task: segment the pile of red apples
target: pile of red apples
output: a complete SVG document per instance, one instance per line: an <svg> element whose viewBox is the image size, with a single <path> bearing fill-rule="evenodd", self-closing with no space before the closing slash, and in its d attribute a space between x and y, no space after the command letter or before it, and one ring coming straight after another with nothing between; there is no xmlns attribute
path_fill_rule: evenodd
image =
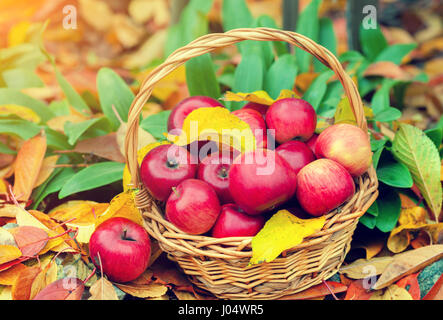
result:
<svg viewBox="0 0 443 320"><path fill-rule="evenodd" d="M210 151L204 154L192 152L191 144L187 146L168 144L157 146L146 155L141 163L140 172L144 185L155 199L165 204L165 218L182 231L194 235L203 234L218 238L252 236L256 235L270 215L280 209L296 208L294 214L308 216L320 216L330 212L351 198L355 192L354 179L366 172L371 163L372 155L369 139L366 133L356 126L349 124L339 124L331 125L319 134L315 134L317 115L310 103L302 99L286 98L276 101L270 106L249 102L242 108L231 113L249 125L255 138L256 148L252 151L243 152L215 143L216 148L204 148ZM191 112L199 108L225 108L219 101L203 96L195 96L182 100L171 112L168 121L168 132L181 130L185 119ZM197 141L197 151L215 141Z"/></svg>

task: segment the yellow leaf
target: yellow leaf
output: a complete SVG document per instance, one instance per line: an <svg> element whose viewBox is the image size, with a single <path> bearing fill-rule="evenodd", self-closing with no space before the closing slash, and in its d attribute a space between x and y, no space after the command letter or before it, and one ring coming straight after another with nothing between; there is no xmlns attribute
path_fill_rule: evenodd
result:
<svg viewBox="0 0 443 320"><path fill-rule="evenodd" d="M167 141L163 141L161 142L157 142L151 143L145 146L138 150L137 156L138 164L141 165L142 161L148 152L155 148L156 147L165 144L169 144L171 143ZM131 183L131 175L129 171L128 165L126 163L123 173L123 187L124 191L126 191L134 188L130 185Z"/></svg>
<svg viewBox="0 0 443 320"><path fill-rule="evenodd" d="M18 152L15 164L15 175L13 192L17 198L22 201L27 201L29 198L37 180L46 151L47 145L45 133L43 132L24 142L22 146Z"/></svg>
<svg viewBox="0 0 443 320"><path fill-rule="evenodd" d="M0 194L2 194L3 192L3 194L8 192L8 184L5 179L0 179Z"/></svg>
<svg viewBox="0 0 443 320"><path fill-rule="evenodd" d="M245 93L241 92L235 93L228 91L224 94L223 100L228 101L246 101L253 102L265 105L271 105L275 100L271 98L267 92L262 90L261 91L257 91L250 93Z"/></svg>
<svg viewBox="0 0 443 320"><path fill-rule="evenodd" d="M27 21L23 21L19 23L18 23L11 28L8 34L8 47L12 47L23 43L26 42L27 34L28 31L31 25L31 23Z"/></svg>
<svg viewBox="0 0 443 320"><path fill-rule="evenodd" d="M27 268L28 267L21 263L16 265L15 265L8 269L4 271L0 272L0 285L5 285L12 286L15 282L19 275L23 270Z"/></svg>
<svg viewBox="0 0 443 320"><path fill-rule="evenodd" d="M138 146L137 150L141 149L142 147L156 142L156 140L150 133L139 127L138 132ZM119 146L120 150L123 155L125 154L125 140L127 129L127 125L126 123L122 123L117 131L116 135L117 133L116 139Z"/></svg>
<svg viewBox="0 0 443 320"><path fill-rule="evenodd" d="M173 93L179 91L180 84L186 84L186 78L185 65L182 65L160 80L156 84L153 89L152 94L153 96L161 101L164 101L170 97ZM143 81L150 73L154 68L149 68L143 72L136 73L136 76L139 81ZM153 36L154 38L163 37L163 33L155 33L158 34ZM146 61L145 59L142 61Z"/></svg>
<svg viewBox="0 0 443 320"><path fill-rule="evenodd" d="M379 290L374 292L371 296L369 300L413 300L411 296L408 291L404 288L402 288L394 284L390 286L385 290Z"/></svg>
<svg viewBox="0 0 443 320"><path fill-rule="evenodd" d="M89 300L119 300L116 292L111 282L104 278L102 278L98 280L90 287L91 298L90 296Z"/></svg>
<svg viewBox="0 0 443 320"><path fill-rule="evenodd" d="M8 245L0 245L0 264L6 263L14 260L22 256L22 252L16 246Z"/></svg>
<svg viewBox="0 0 443 320"><path fill-rule="evenodd" d="M114 217L121 217L129 219L142 226L143 226L143 218L140 212L136 206L134 198L134 193L132 190L128 190L128 191L121 193L112 199L107 210L101 215L98 218L95 225L96 228L102 223L107 220Z"/></svg>
<svg viewBox="0 0 443 320"><path fill-rule="evenodd" d="M245 151L250 151L255 149L255 138L249 125L234 115L230 113L228 109L221 107L213 107L209 108L200 108L193 111L185 118L181 134L178 136L170 134L165 134L170 141L180 146L184 146L198 140L210 140L229 145L238 150Z"/></svg>
<svg viewBox="0 0 443 320"><path fill-rule="evenodd" d="M9 286L0 286L0 300L12 300L12 288Z"/></svg>
<svg viewBox="0 0 443 320"><path fill-rule="evenodd" d="M0 105L0 115L15 115L25 120L27 120L35 123L39 123L41 120L39 116L31 109L23 106L11 104L7 104L5 105Z"/></svg>
<svg viewBox="0 0 443 320"><path fill-rule="evenodd" d="M278 100L288 98L294 98L298 99L301 97L294 92L294 91L286 89L282 89L284 90L281 90L279 96L276 100Z"/></svg>
<svg viewBox="0 0 443 320"><path fill-rule="evenodd" d="M45 182L48 179L55 169L55 166L60 156L58 155L55 155L44 158L42 163L38 177L34 187L35 188L39 186Z"/></svg>
<svg viewBox="0 0 443 320"><path fill-rule="evenodd" d="M354 115L351 108L349 100L346 96L340 100L340 101L337 107L334 117L334 122L335 124L342 123L356 124L355 116ZM371 108L364 106L364 110L366 118L371 119L373 116L373 112Z"/></svg>
<svg viewBox="0 0 443 320"><path fill-rule="evenodd" d="M323 216L318 218L308 219L301 219L293 215L288 210L280 210L269 219L263 228L252 240L252 248L253 254L249 264L255 264L272 261L280 255L284 251L294 247L302 242L304 238L321 230L327 219Z"/></svg>

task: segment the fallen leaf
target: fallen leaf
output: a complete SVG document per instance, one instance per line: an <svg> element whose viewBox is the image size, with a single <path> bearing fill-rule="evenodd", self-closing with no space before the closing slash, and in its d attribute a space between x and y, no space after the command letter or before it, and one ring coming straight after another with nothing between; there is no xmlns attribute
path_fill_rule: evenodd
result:
<svg viewBox="0 0 443 320"><path fill-rule="evenodd" d="M138 133L138 149L136 150L139 150L146 146L157 142L156 140L151 134L140 127L139 126ZM124 155L125 153L125 141L127 129L127 125L126 123L122 123L119 128L116 134L117 143L120 149L121 154Z"/></svg>
<svg viewBox="0 0 443 320"><path fill-rule="evenodd" d="M15 175L13 191L17 199L26 202L29 198L36 183L46 151L47 146L45 133L43 132L24 142L17 155L15 163Z"/></svg>
<svg viewBox="0 0 443 320"><path fill-rule="evenodd" d="M365 288L365 287L362 280L357 280L352 282L349 286L345 297L344 300L369 300L373 293L369 288Z"/></svg>
<svg viewBox="0 0 443 320"><path fill-rule="evenodd" d="M339 268L339 273L344 274L348 277L354 279L363 279L381 274L386 268L393 260L393 258L389 256L384 257L376 257L368 260L364 259L359 259L350 264L346 265L342 265L340 269Z"/></svg>
<svg viewBox="0 0 443 320"><path fill-rule="evenodd" d="M3 228L0 228L0 245L8 245L17 247L17 244L11 232Z"/></svg>
<svg viewBox="0 0 443 320"><path fill-rule="evenodd" d="M18 212L22 210L21 208L15 205L10 205L8 204L1 208L0 209L0 217L16 218L17 212Z"/></svg>
<svg viewBox="0 0 443 320"><path fill-rule="evenodd" d="M117 162L124 163L125 159L121 151L120 146L117 142L117 133L114 132L109 134L88 139L83 140L78 142L75 147L72 151L79 153L92 154L100 157L106 159Z"/></svg>
<svg viewBox="0 0 443 320"><path fill-rule="evenodd" d="M422 300L443 300L443 273L428 293L424 296Z"/></svg>
<svg viewBox="0 0 443 320"><path fill-rule="evenodd" d="M11 286L2 286L4 287L0 287L0 300L12 300Z"/></svg>
<svg viewBox="0 0 443 320"><path fill-rule="evenodd" d="M265 105L271 105L275 100L271 98L267 92L262 90L261 91L257 91L250 93L245 93L241 92L235 93L228 91L227 91L223 97L224 102L225 101L247 101Z"/></svg>
<svg viewBox="0 0 443 320"><path fill-rule="evenodd" d="M192 285L183 272L171 261L165 256L167 255L162 255L157 259L155 263L151 265L150 269L152 272L153 276L157 279L156 282L166 285L173 285L176 287L186 287Z"/></svg>
<svg viewBox="0 0 443 320"><path fill-rule="evenodd" d="M255 264L272 261L280 255L284 251L294 247L302 242L304 238L322 229L323 226L326 220L324 216L318 218L304 219L300 219L286 210L280 210L267 221L265 225L257 235L252 238L252 256L249 264Z"/></svg>
<svg viewBox="0 0 443 320"><path fill-rule="evenodd" d="M112 283L106 279L102 277L102 278L97 280L90 288L89 290L91 294L91 296L88 300L119 300L116 292Z"/></svg>
<svg viewBox="0 0 443 320"><path fill-rule="evenodd" d="M8 245L0 245L0 264L2 264L10 262L22 256L21 250L16 247L17 246Z"/></svg>
<svg viewBox="0 0 443 320"><path fill-rule="evenodd" d="M60 156L58 155L54 155L52 156L46 157L43 161L35 184L34 187L35 188L39 186L45 182L48 179L55 169L55 166Z"/></svg>
<svg viewBox="0 0 443 320"><path fill-rule="evenodd" d="M111 27L114 15L111 9L107 3L102 1L94 0L79 0L80 9L80 13L83 19L90 25L95 29L99 31L108 31Z"/></svg>
<svg viewBox="0 0 443 320"><path fill-rule="evenodd" d="M139 298L151 298L160 297L167 293L168 287L162 284L153 283L145 284L135 284L131 283L123 284L118 284L114 284L120 289L126 293Z"/></svg>
<svg viewBox="0 0 443 320"><path fill-rule="evenodd" d="M387 266L376 283L372 288L376 290L384 288L410 274L414 273L428 265L442 258L443 256L443 245L434 245L407 251L393 256L393 261Z"/></svg>
<svg viewBox="0 0 443 320"><path fill-rule="evenodd" d="M80 279L76 278L63 278L53 282L43 289L35 296L33 300L81 300L82 295L84 291L85 287L83 283Z"/></svg>
<svg viewBox="0 0 443 320"><path fill-rule="evenodd" d="M13 300L31 300L31 291L32 285L37 276L40 274L41 270L40 266L32 266L34 267L29 267L25 269L20 272L16 281L12 287L12 296Z"/></svg>
<svg viewBox="0 0 443 320"><path fill-rule="evenodd" d="M365 76L380 76L386 78L397 79L406 81L411 80L411 76L408 72L404 71L401 67L392 62L386 61L381 61L372 64L367 68L363 74Z"/></svg>
<svg viewBox="0 0 443 320"><path fill-rule="evenodd" d="M135 204L134 193L131 189L127 191L119 194L112 199L107 209L99 215L95 223L95 228L97 228L100 224L109 219L115 217L121 217L129 219L142 226L144 226L144 221L142 216L139 210Z"/></svg>
<svg viewBox="0 0 443 320"><path fill-rule="evenodd" d="M10 230L14 237L19 249L21 250L23 256L28 256L33 257L39 254L43 249L46 245L48 241L48 234L42 229L36 227L30 226L22 226Z"/></svg>
<svg viewBox="0 0 443 320"><path fill-rule="evenodd" d="M3 285L12 286L15 282L22 271L28 267L21 263L18 264L4 271L0 272L0 285Z"/></svg>
<svg viewBox="0 0 443 320"><path fill-rule="evenodd" d="M385 290L381 290L375 291L372 295L369 300L413 300L411 296L407 290L398 286L394 284L392 284Z"/></svg>
<svg viewBox="0 0 443 320"><path fill-rule="evenodd" d="M337 282L330 281L326 281L329 288L323 283L312 287L301 292L281 297L277 300L306 300L318 298L326 296L331 294L331 289L334 294L343 292L347 291L347 286Z"/></svg>
<svg viewBox="0 0 443 320"><path fill-rule="evenodd" d="M396 283L395 283L398 287L403 288L408 291L408 292L414 300L420 300L420 289L419 284L417 279L418 273L416 273L407 276L403 278Z"/></svg>

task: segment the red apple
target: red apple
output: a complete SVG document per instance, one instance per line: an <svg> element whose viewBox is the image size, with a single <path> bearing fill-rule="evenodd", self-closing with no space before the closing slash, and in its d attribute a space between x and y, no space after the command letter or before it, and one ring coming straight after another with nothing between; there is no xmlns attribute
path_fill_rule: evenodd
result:
<svg viewBox="0 0 443 320"><path fill-rule="evenodd" d="M229 170L233 160L231 156L227 154L214 153L208 156L201 161L199 167L197 175L198 179L202 180L208 183L214 190L216 192L221 204L232 203L233 201L232 197L229 190L229 182L228 178L229 174Z"/></svg>
<svg viewBox="0 0 443 320"><path fill-rule="evenodd" d="M214 224L220 212L221 207L215 191L209 184L201 180L193 179L187 179L180 183L171 194L166 203L165 215L167 220L183 231L190 234L202 234L210 230Z"/></svg>
<svg viewBox="0 0 443 320"><path fill-rule="evenodd" d="M198 166L197 162L186 149L172 144L168 144L164 145L161 145L151 150L144 158L140 167L140 173L141 179L145 186L150 192L154 198L160 201L166 201L172 191L172 187L176 186L185 179L194 178L197 173Z"/></svg>
<svg viewBox="0 0 443 320"><path fill-rule="evenodd" d="M353 177L359 176L368 170L372 162L372 155L370 141L368 136L363 130L356 126L349 124L342 123L333 125L325 129L319 136L316 143L315 151L317 158L327 158L336 161L349 171Z"/></svg>
<svg viewBox="0 0 443 320"><path fill-rule="evenodd" d="M313 153L307 145L301 141L291 140L277 147L275 151L284 159L287 161L296 174L306 165L311 162L315 160L315 157Z"/></svg>
<svg viewBox="0 0 443 320"><path fill-rule="evenodd" d="M315 156L315 148L316 142L318 138L319 135L314 133L312 137L308 140L307 139L306 144L311 150L314 154Z"/></svg>
<svg viewBox="0 0 443 320"><path fill-rule="evenodd" d="M212 230L212 236L216 238L235 237L250 237L254 236L261 230L265 223L264 217L260 215L256 216L252 216L245 214L241 208L238 205L230 203L232 204L226 204L222 206L220 214Z"/></svg>
<svg viewBox="0 0 443 320"><path fill-rule="evenodd" d="M269 106L253 102L249 102L245 105L244 105L242 109L251 109L257 111L265 118L267 110L268 110Z"/></svg>
<svg viewBox="0 0 443 320"><path fill-rule="evenodd" d="M244 108L231 112L236 116L249 125L255 138L257 148L267 148L267 135L266 124L262 116L259 112L252 109L244 109Z"/></svg>
<svg viewBox="0 0 443 320"><path fill-rule="evenodd" d="M272 129L275 130L275 140L281 144L290 140L297 139L304 141L308 140L313 134L316 128L317 118L314 108L305 100L292 98L284 98L276 101L270 106L266 115L266 122L268 129Z"/></svg>
<svg viewBox="0 0 443 320"><path fill-rule="evenodd" d="M303 209L314 216L321 216L336 208L352 197L355 191L354 181L348 171L342 166L333 160L325 159L319 159L310 163L300 170L297 176L297 185L296 196Z"/></svg>
<svg viewBox="0 0 443 320"><path fill-rule="evenodd" d="M288 200L295 193L296 185L296 175L287 162L274 151L266 149L256 149L258 150L246 152L236 158L233 163L229 172L229 190L235 202L247 213L253 215L259 214L274 208Z"/></svg>
<svg viewBox="0 0 443 320"><path fill-rule="evenodd" d="M169 131L176 129L181 129L186 116L190 114L193 110L204 107L225 107L221 103L214 99L209 97L203 96L193 96L187 98L183 100L175 106L169 116L168 121L167 127Z"/></svg>
<svg viewBox="0 0 443 320"><path fill-rule="evenodd" d="M120 217L115 217L108 220L99 225L92 235L89 244L90 257L99 270L103 269L104 274L106 274L110 280L118 282L126 282L134 280L142 274L146 269L150 260L151 248L149 236L143 227L128 219Z"/></svg>

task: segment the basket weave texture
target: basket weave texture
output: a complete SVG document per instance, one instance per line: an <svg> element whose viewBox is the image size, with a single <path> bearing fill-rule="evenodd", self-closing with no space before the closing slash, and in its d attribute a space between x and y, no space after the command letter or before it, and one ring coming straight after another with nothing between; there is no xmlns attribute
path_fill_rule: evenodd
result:
<svg viewBox="0 0 443 320"><path fill-rule="evenodd" d="M132 185L139 189L136 198L136 203L143 215L146 229L151 236L157 240L162 250L166 252L171 260L176 261L194 284L223 299L275 299L302 291L327 279L337 272L350 248L353 233L360 218L375 200L378 194L378 183L375 171L372 165L366 173L355 179L356 191L353 197L338 209L332 211L326 215L326 222L322 230L304 239L302 243L286 251L272 262L248 266L252 254L251 237L214 238L206 236L186 234L166 220L162 212L162 205L154 200L141 182L137 157L139 116L145 103L149 98L156 83L191 58L246 40L271 41L283 41L302 49L315 57L334 72L337 78L341 83L347 96L359 127L367 133L367 126L361 99L356 86L337 59L330 51L304 36L293 32L267 28L252 28L248 29L237 29L222 33L209 34L201 37L174 52L147 76L133 102L128 117L128 129L125 143L127 164L132 177Z"/></svg>

